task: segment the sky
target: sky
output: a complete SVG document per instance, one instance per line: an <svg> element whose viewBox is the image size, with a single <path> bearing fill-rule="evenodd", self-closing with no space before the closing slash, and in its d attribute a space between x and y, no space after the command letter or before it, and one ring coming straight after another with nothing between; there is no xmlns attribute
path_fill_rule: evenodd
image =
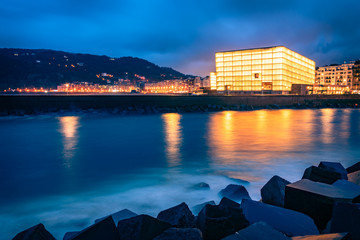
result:
<svg viewBox="0 0 360 240"><path fill-rule="evenodd" d="M360 58L360 27L359 20L360 0L354 0L283 0L180 0L86 0L0 0L0 48L52 49L77 53L87 53L115 57L130 56L142 58L161 66L170 67L183 73L204 76L215 70L215 52L221 51L283 45L315 61L317 66L323 66L328 64L349 62Z"/></svg>

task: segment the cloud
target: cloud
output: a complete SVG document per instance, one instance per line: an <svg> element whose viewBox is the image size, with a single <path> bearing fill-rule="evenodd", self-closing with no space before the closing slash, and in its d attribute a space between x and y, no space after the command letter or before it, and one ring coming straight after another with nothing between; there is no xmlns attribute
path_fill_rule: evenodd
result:
<svg viewBox="0 0 360 240"><path fill-rule="evenodd" d="M55 0L51 1L39 0L30 1L29 0L9 1L0 6L0 47L41 48L48 48L67 51L109 55L116 57L128 55L144 58L162 66L169 66L186 73L206 75L214 69L214 53L218 51L275 45L284 45L316 61L318 66L350 59L354 60L360 57L358 42L360 38L360 29L355 21L358 17L359 2L354 0L344 0L340 3L318 0L289 1L281 0L268 1L264 0L250 1L226 0L173 1L161 0L148 1L142 0L76 0Z"/></svg>

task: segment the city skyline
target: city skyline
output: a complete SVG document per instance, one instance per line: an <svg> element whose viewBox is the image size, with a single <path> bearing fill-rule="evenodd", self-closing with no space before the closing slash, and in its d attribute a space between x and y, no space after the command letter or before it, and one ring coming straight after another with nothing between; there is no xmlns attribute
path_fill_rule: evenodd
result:
<svg viewBox="0 0 360 240"><path fill-rule="evenodd" d="M360 53L357 41L360 37L360 28L355 24L360 3L354 0L345 0L340 4L333 1L297 1L291 2L278 0L269 2L265 1L248 2L227 0L223 1L184 1L170 2L158 0L149 2L145 1L119 1L111 0L101 1L97 0L87 1L49 1L38 0L30 2L21 0L15 3L10 1L0 7L0 21L2 28L0 35L0 47L9 48L52 49L72 52L105 55L112 57L132 56L143 58L161 66L171 67L183 73L204 76L215 70L215 52L249 48L283 45L315 61L317 66L321 66L359 59Z"/></svg>

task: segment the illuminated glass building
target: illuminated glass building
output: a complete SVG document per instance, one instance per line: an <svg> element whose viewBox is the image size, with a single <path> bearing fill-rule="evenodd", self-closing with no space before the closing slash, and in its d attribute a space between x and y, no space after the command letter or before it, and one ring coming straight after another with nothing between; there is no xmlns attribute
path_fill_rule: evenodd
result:
<svg viewBox="0 0 360 240"><path fill-rule="evenodd" d="M281 94L290 92L292 84L306 84L313 85L315 80L315 62L283 46L270 47L220 52L215 54L216 68L216 73L210 73L210 84L212 90L223 91L229 91L243 93L277 93Z"/></svg>

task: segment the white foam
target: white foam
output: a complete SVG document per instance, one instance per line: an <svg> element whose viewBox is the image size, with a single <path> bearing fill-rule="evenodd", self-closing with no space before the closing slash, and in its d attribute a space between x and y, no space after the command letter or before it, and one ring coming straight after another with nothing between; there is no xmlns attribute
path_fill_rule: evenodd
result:
<svg viewBox="0 0 360 240"><path fill-rule="evenodd" d="M63 196L51 197L26 203L16 208L15 211L10 211L5 214L0 214L0 221L4 223L0 231L1 238L10 239L19 232L40 222L44 224L47 230L53 234L55 238L60 239L64 236L65 232L72 231L78 231L94 223L94 220L125 208L140 214L144 213L156 217L160 211L178 204L185 201L190 207L206 201L212 200L219 202L218 192L228 184L237 182L226 177L210 175L204 175L176 174L170 173L165 175L162 181L152 179L152 175L143 176L142 180L134 181L125 185L121 183L108 186L103 186L95 191L76 194L69 196ZM210 186L210 190L196 190L191 187L200 182L207 182ZM151 181L155 181L153 185Z"/></svg>

